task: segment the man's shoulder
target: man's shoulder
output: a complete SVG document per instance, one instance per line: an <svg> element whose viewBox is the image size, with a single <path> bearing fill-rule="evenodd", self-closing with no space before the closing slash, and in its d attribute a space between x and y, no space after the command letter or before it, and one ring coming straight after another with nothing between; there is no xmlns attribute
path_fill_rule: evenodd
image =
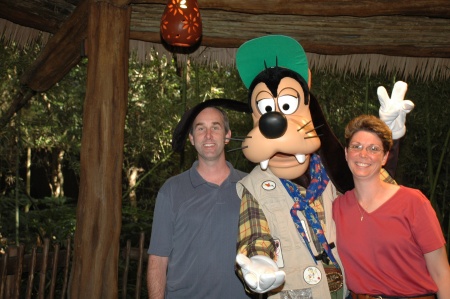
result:
<svg viewBox="0 0 450 299"><path fill-rule="evenodd" d="M189 180L189 169L182 172L169 178L164 182L163 187L165 186L165 187L182 184L188 180Z"/></svg>
<svg viewBox="0 0 450 299"><path fill-rule="evenodd" d="M238 175L239 179L242 179L248 175L249 174L240 170L237 170L235 169L236 174Z"/></svg>
<svg viewBox="0 0 450 299"><path fill-rule="evenodd" d="M227 161L227 165L228 165L231 171L232 176L238 180L240 180L244 178L244 177L248 175L248 173L247 173L235 168L234 167L229 161Z"/></svg>

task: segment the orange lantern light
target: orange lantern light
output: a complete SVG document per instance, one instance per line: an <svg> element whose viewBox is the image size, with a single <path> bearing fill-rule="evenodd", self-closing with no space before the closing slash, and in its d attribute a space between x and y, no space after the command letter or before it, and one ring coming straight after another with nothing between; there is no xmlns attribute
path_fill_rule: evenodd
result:
<svg viewBox="0 0 450 299"><path fill-rule="evenodd" d="M166 6L161 20L160 29L161 36L168 45L179 47L190 47L196 44L200 39L202 35L202 23L198 4L196 0L169 0Z"/></svg>

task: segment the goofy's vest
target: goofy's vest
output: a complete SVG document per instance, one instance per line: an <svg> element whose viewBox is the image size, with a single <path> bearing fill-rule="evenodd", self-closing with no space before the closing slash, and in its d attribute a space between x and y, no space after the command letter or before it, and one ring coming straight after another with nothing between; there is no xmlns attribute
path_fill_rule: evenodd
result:
<svg viewBox="0 0 450 299"><path fill-rule="evenodd" d="M246 188L259 205L269 225L271 235L274 239L277 246L276 252L278 265L286 274L286 279L281 292L277 288L277 293L270 294L269 298L304 298L325 299L331 297L323 262L314 258L300 235L295 223L291 217L290 211L294 203L293 199L281 182L279 178L272 174L269 168L263 172L258 164L252 172L237 184L238 195ZM325 232L325 236L329 244L336 243L336 235L335 224L332 218L332 202L338 196L337 190L330 181L321 195L314 201L320 201L323 206L324 218L326 222L321 225ZM317 256L322 253L322 249L317 250L312 241L312 232L303 213L299 211L298 216L306 232L313 255ZM342 265L335 247L332 252L338 264ZM344 284L344 294L348 293ZM304 192L304 187L299 187Z"/></svg>

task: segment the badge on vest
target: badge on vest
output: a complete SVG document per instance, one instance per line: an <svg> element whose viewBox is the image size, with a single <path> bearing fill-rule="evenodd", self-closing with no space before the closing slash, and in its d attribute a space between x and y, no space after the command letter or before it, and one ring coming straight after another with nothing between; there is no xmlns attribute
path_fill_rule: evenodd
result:
<svg viewBox="0 0 450 299"><path fill-rule="evenodd" d="M310 285L315 285L319 283L322 279L322 274L319 269L319 268L312 266L310 266L305 269L303 274L305 282L309 284Z"/></svg>
<svg viewBox="0 0 450 299"><path fill-rule="evenodd" d="M270 191L275 189L276 187L276 185L274 181L269 180L262 182L262 188L267 191Z"/></svg>

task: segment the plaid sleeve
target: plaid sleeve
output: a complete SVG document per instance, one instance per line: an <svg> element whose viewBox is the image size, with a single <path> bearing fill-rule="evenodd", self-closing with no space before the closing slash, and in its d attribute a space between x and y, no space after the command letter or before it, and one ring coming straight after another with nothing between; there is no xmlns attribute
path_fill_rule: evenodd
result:
<svg viewBox="0 0 450 299"><path fill-rule="evenodd" d="M383 181L388 183L397 185L396 181L394 180L384 168L381 168L380 173L380 177L382 181L383 179Z"/></svg>
<svg viewBox="0 0 450 299"><path fill-rule="evenodd" d="M260 209L259 204L249 192L244 188L241 203L239 225L239 233L237 243L238 254L239 252L249 257L256 255L263 255L275 259L275 244L270 232L269 226L262 210Z"/></svg>

